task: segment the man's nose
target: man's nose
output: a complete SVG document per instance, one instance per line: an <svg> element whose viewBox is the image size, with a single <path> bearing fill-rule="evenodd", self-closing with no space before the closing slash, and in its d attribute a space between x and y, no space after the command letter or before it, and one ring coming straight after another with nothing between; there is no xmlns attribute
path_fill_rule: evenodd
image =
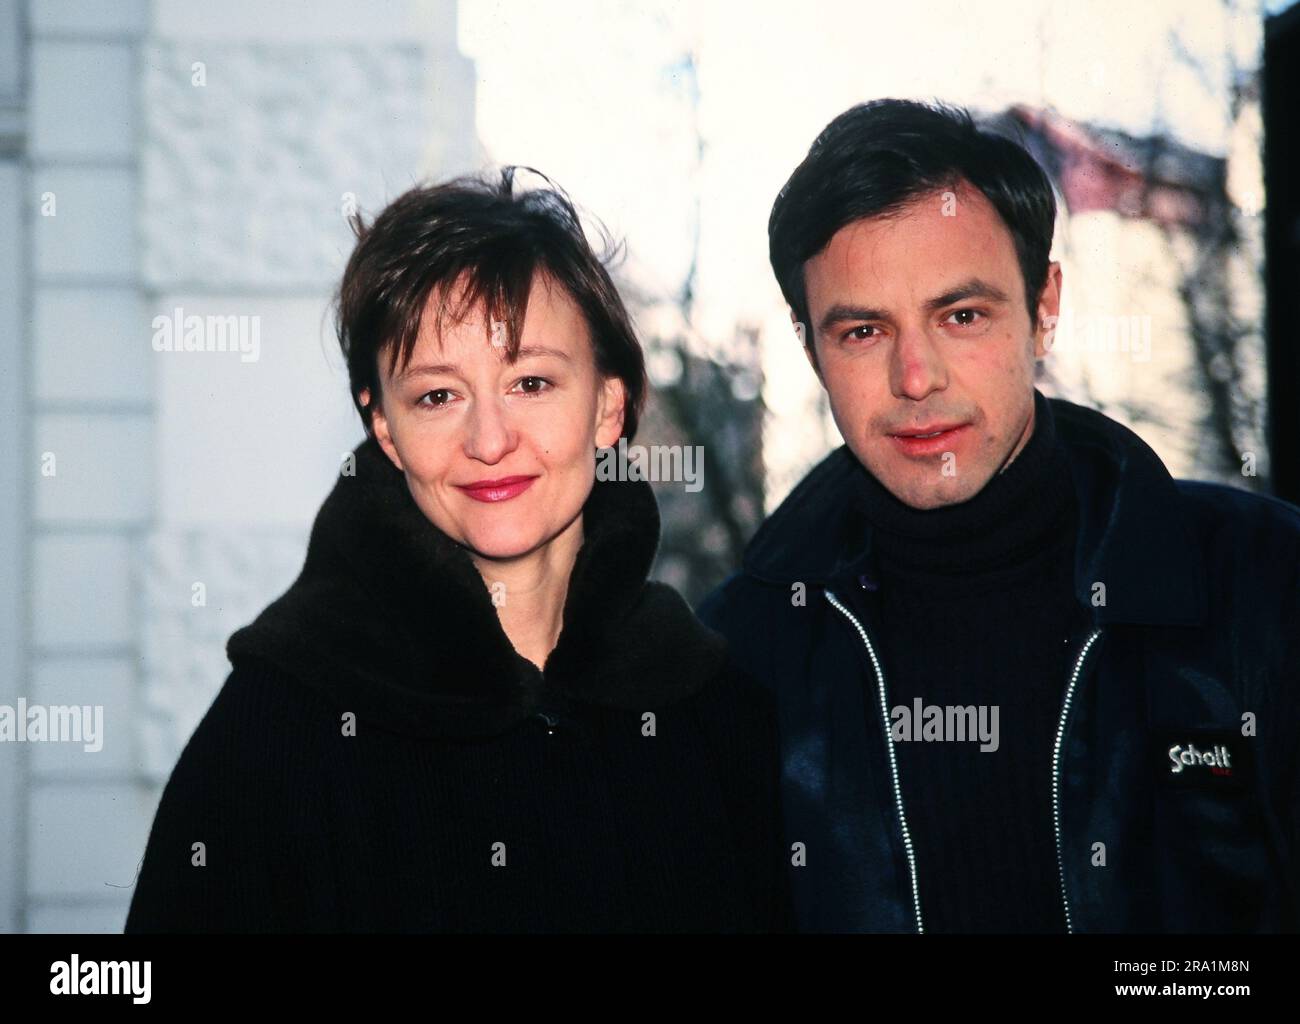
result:
<svg viewBox="0 0 1300 1024"><path fill-rule="evenodd" d="M517 446L517 432L511 424L509 412L500 398L474 399L467 419L464 449L469 457L488 464L495 464Z"/></svg>
<svg viewBox="0 0 1300 1024"><path fill-rule="evenodd" d="M894 396L922 400L935 390L941 390L947 386L947 373L943 355L939 348L939 342L921 327L905 327L900 330L895 340L890 357L890 383Z"/></svg>

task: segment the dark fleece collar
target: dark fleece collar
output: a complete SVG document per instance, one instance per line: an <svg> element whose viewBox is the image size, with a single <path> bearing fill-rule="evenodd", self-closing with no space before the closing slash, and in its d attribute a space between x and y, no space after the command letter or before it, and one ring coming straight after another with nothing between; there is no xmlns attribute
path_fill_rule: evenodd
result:
<svg viewBox="0 0 1300 1024"><path fill-rule="evenodd" d="M486 585L464 549L433 525L415 504L404 478L372 438L355 448L355 475L342 475L315 517L303 570L289 589L226 643L232 664L248 658L269 662L325 694L339 710L390 731L416 736L471 737L500 733L542 708L572 707L575 702L638 711L653 710L696 692L723 666L726 642L698 621L682 598L672 588L646 579L659 543L660 521L652 486L644 480L596 481L583 511L584 539L569 582L560 636L541 673L514 649L501 626Z"/></svg>

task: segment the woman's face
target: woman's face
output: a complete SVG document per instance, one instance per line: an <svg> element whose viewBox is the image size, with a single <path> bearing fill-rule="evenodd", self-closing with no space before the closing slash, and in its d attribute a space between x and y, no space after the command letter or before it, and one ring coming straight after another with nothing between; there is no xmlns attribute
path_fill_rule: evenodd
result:
<svg viewBox="0 0 1300 1024"><path fill-rule="evenodd" d="M540 274L533 279L517 362L507 362L504 326L486 327L484 308L468 311L464 322L446 316L438 338L436 294L430 299L408 367L393 376L391 346L380 360L382 398L372 414L376 439L396 466L403 471L415 502L436 527L483 559L505 560L527 557L567 531L581 532L580 513L594 483L596 448L616 444L622 428L624 390L618 378L606 379L598 372L587 320L565 290Z"/></svg>

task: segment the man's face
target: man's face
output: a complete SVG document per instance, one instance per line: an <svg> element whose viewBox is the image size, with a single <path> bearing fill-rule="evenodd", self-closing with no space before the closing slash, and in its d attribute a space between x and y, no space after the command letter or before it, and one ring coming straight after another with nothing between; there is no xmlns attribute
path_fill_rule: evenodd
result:
<svg viewBox="0 0 1300 1024"><path fill-rule="evenodd" d="M966 501L1018 454L1033 432L1033 375L1035 360L1045 354L1049 331L1059 310L1060 266L1053 262L1038 306L1039 326L1032 328L1013 240L992 204L965 181L954 192L937 191L921 197L895 215L852 222L837 232L825 249L804 265L810 323L809 336L835 421L851 451L882 485L910 507L925 509ZM913 436L939 430L944 432L928 440Z"/></svg>

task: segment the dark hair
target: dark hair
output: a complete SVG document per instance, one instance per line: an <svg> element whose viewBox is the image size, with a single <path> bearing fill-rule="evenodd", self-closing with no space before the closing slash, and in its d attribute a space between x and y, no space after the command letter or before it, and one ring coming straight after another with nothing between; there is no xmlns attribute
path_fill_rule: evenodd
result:
<svg viewBox="0 0 1300 1024"><path fill-rule="evenodd" d="M768 224L770 263L786 300L805 331L805 344L814 352L803 265L826 247L837 230L854 221L893 213L920 195L941 188L954 188L963 178L985 195L1009 229L1019 262L1031 324L1036 326L1038 299L1046 280L1057 205L1048 176L1029 153L1013 140L976 126L970 114L960 106L881 98L855 106L837 116L820 133L775 200Z"/></svg>
<svg viewBox="0 0 1300 1024"><path fill-rule="evenodd" d="M489 321L505 322L507 358L517 359L522 326L535 271L563 287L584 315L592 338L598 372L622 380L626 393L622 437L634 437L647 388L643 353L625 306L606 269L618 250L600 225L604 251L598 256L590 245L576 209L562 189L534 169L507 166L496 179L464 175L441 184L412 188L390 203L367 227L357 213L349 220L357 239L335 298L337 334L348 368L351 393L368 435L373 436L371 409L380 394L379 355L395 346L394 371L400 371L410 361L430 293L439 288L438 327L448 313L456 320L483 301L486 305L485 334L490 334ZM546 183L541 187L517 191L515 179L518 170L530 171ZM463 275L465 288L455 310L447 307ZM369 388L370 405L363 405L360 391Z"/></svg>

